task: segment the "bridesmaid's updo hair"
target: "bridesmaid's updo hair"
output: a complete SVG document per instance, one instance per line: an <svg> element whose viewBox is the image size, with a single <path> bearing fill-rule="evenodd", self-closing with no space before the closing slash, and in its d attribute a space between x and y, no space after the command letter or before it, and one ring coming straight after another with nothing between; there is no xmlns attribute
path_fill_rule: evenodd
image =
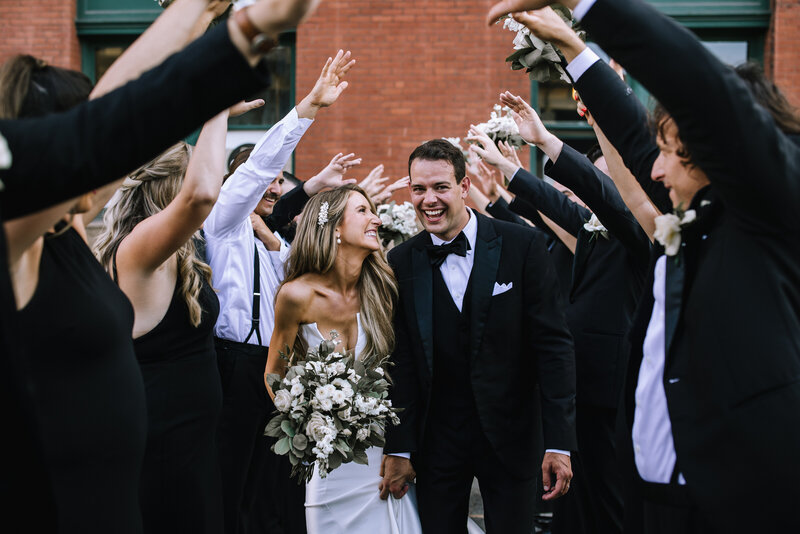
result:
<svg viewBox="0 0 800 534"><path fill-rule="evenodd" d="M372 212L376 213L375 205L361 188L355 185L345 185L335 189L317 194L309 200L302 213L286 267L285 284L307 273L326 274L334 267L338 248L336 241L336 229L341 225L349 198L353 194L360 194L366 199ZM393 311L398 292L393 272L381 249L370 253L364 261L358 285L361 302L360 312L367 339L362 359L389 356L394 348ZM320 210L327 211L327 218L320 218ZM327 209L323 210L323 204L327 204Z"/></svg>
<svg viewBox="0 0 800 534"><path fill-rule="evenodd" d="M166 208L179 193L191 154L191 146L183 142L179 142L153 160L132 173L111 200L103 219L104 228L95 242L94 251L101 264L111 272L114 256L122 240L142 221ZM178 278L181 294L188 307L191 322L196 328L200 324L202 317L202 309L198 299L204 277L211 284L211 268L197 256L195 241L202 239L199 232L177 251L178 265Z"/></svg>

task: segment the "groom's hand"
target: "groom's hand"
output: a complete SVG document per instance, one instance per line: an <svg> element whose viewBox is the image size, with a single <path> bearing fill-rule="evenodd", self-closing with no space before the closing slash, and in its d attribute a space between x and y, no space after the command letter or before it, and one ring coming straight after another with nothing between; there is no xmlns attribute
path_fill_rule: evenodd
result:
<svg viewBox="0 0 800 534"><path fill-rule="evenodd" d="M543 500L547 501L556 499L566 494L569 489L570 483L573 476L570 457L566 455L553 452L546 452L544 457L542 466L543 486L544 493Z"/></svg>
<svg viewBox="0 0 800 534"><path fill-rule="evenodd" d="M387 500L390 493L397 499L402 498L407 492L409 488L408 482L415 480L416 474L409 459L401 457L389 455L385 455L382 462L381 473L383 479L379 486L381 500Z"/></svg>

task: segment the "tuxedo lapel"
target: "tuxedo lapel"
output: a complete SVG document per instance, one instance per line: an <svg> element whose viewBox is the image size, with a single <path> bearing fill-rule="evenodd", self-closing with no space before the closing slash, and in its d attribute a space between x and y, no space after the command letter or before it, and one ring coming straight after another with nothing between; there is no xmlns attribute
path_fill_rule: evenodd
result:
<svg viewBox="0 0 800 534"><path fill-rule="evenodd" d="M667 257L666 262L665 299L665 354L668 361L669 357L670 349L676 331L682 308L682 299L684 283L684 267L685 263L682 252L683 251L679 251L679 255L674 257Z"/></svg>
<svg viewBox="0 0 800 534"><path fill-rule="evenodd" d="M502 237L496 234L490 220L476 214L478 225L474 262L471 277L471 309L470 326L471 336L470 345L473 358L477 357L487 320L493 289L496 282L502 247Z"/></svg>
<svg viewBox="0 0 800 534"><path fill-rule="evenodd" d="M431 242L429 236L427 239L419 239L412 250L412 265L413 279L412 277L415 313L425 356L429 371L433 373L433 332L432 328L433 322L432 312L433 306L433 273L428 254L424 247Z"/></svg>

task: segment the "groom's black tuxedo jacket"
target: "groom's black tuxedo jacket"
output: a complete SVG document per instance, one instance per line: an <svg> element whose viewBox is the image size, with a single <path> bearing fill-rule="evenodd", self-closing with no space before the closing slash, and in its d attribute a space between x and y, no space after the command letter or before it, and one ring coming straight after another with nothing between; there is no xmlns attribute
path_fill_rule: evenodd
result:
<svg viewBox="0 0 800 534"><path fill-rule="evenodd" d="M470 380L481 428L501 461L512 471L526 477L539 472L541 459L536 452L542 433L545 449L575 450L575 373L572 341L559 302L558 282L544 244L545 236L540 232L473 213L478 224L474 261L471 277L470 355ZM424 231L390 251L389 259L398 281L400 294L395 319L396 345L393 358L391 398L396 406L402 408L400 426L388 430L385 452L417 452L421 443L430 407L433 364L433 271L426 248L431 242L430 234ZM508 291L492 296L495 283L512 285ZM540 399L536 394L537 382L541 391Z"/></svg>
<svg viewBox="0 0 800 534"><path fill-rule="evenodd" d="M537 209L577 239L572 271L572 285L568 294L567 319L575 344L578 402L609 408L617 408L624 378L628 351L626 338L647 273L650 253L650 244L648 238L622 200L612 181L592 164L589 159L565 144L555 164L549 164L546 171L549 176L573 190L594 212L608 230L606 236L587 231L584 226L593 212L571 201L555 188L521 168L511 181L508 189L518 196L511 205L525 217L535 215L527 211Z"/></svg>
<svg viewBox="0 0 800 534"><path fill-rule="evenodd" d="M680 257L667 258L665 366L664 383L679 469L685 476L691 496L718 529L733 532L757 531L778 526L783 533L800 529L798 451L800 447L800 227L795 222L800 203L800 149L780 131L767 111L754 102L749 91L733 70L721 64L690 33L640 0L598 0L581 22L593 39L657 97L675 120L695 164L706 172L712 185L696 195L691 207L697 210L698 219L683 229ZM625 413L630 437L636 384L642 357L642 345L653 306L651 275L631 333L632 350L626 392ZM738 513L742 510L759 510L758 514Z"/></svg>

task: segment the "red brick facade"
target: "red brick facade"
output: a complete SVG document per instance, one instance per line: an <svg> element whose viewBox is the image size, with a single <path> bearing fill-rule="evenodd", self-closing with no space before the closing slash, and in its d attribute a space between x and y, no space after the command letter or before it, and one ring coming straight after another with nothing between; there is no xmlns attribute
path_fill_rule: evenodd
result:
<svg viewBox="0 0 800 534"><path fill-rule="evenodd" d="M74 21L76 17L76 0L26 0L22 2L10 0L1 0L0 5L0 57L0 64L10 56L21 53L27 53L43 59L54 65L76 69L80 69L80 49Z"/></svg>
<svg viewBox="0 0 800 534"><path fill-rule="evenodd" d="M800 107L800 0L772 0L773 14L771 26L767 41L765 60L768 72L794 105Z"/></svg>

